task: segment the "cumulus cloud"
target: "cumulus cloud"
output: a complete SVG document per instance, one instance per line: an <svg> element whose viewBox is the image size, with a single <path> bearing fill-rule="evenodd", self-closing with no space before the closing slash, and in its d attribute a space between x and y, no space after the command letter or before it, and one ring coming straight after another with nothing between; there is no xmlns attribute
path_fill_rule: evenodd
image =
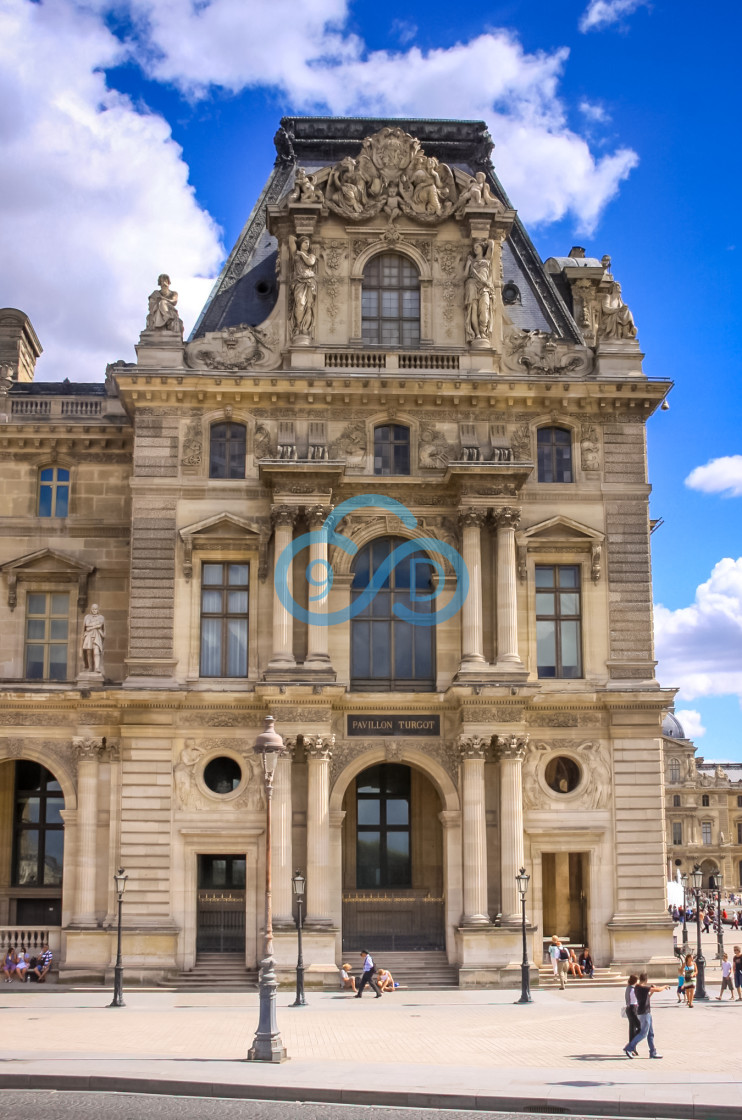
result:
<svg viewBox="0 0 742 1120"><path fill-rule="evenodd" d="M697 587L694 604L674 610L657 605L654 612L655 622L656 655L659 661L658 676L664 685L680 688L680 697L687 701L706 696L737 695L742 702L742 557L736 559L724 558L715 565L708 580Z"/></svg>
<svg viewBox="0 0 742 1120"><path fill-rule="evenodd" d="M605 109L601 104L592 102L584 98L578 105L579 110L587 120L598 123L604 123L611 118Z"/></svg>
<svg viewBox="0 0 742 1120"><path fill-rule="evenodd" d="M742 455L734 455L716 458L704 465L694 468L685 480L685 485L692 489L706 493L717 493L727 497L737 497L742 496Z"/></svg>
<svg viewBox="0 0 742 1120"><path fill-rule="evenodd" d="M707 729L703 726L701 713L696 710L692 709L682 709L674 712L685 732L687 739L695 740L704 736Z"/></svg>
<svg viewBox="0 0 742 1120"><path fill-rule="evenodd" d="M579 22L579 29L583 32L594 30L601 30L608 26L619 22L622 18L631 14L640 7L646 6L648 0L590 0L588 5Z"/></svg>

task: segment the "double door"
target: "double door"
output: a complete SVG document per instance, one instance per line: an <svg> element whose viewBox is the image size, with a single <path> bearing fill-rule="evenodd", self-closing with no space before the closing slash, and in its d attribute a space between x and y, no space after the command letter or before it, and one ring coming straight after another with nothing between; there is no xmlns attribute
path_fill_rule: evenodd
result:
<svg viewBox="0 0 742 1120"><path fill-rule="evenodd" d="M246 860L244 856L232 855L199 855L198 860L197 920L197 953L245 953L245 912Z"/></svg>

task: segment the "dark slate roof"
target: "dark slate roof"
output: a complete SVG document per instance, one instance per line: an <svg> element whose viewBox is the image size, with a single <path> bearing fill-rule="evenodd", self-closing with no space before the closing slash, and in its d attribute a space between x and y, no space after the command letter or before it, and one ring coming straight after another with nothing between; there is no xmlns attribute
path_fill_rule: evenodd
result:
<svg viewBox="0 0 742 1120"><path fill-rule="evenodd" d="M75 383L66 379L62 381L39 382L14 382L9 391L10 397L33 396L98 396L105 397L107 393L106 383L93 383L89 382Z"/></svg>
<svg viewBox="0 0 742 1120"><path fill-rule="evenodd" d="M290 117L284 117L274 138L277 154L274 167L190 335L191 340L210 332L245 324L255 327L265 320L275 305L278 293L275 271L277 241L266 230L266 205L278 202L291 187L298 164L311 171L358 153L364 139L385 127L399 127L419 138L426 153L471 173L484 169L493 192L508 209L513 207L489 160L494 145L485 122L404 118ZM521 302L507 309L517 327L553 332L556 336L583 345L583 337L562 294L545 268L521 221L517 216L504 253L505 283L514 283L521 293Z"/></svg>

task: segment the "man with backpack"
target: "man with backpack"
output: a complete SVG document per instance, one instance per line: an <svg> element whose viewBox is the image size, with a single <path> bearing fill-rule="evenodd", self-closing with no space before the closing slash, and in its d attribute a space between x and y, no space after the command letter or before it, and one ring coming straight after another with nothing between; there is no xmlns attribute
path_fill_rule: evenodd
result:
<svg viewBox="0 0 742 1120"><path fill-rule="evenodd" d="M568 949L557 939L558 950L557 964L559 983L560 989L565 989L567 973L570 960L570 954Z"/></svg>

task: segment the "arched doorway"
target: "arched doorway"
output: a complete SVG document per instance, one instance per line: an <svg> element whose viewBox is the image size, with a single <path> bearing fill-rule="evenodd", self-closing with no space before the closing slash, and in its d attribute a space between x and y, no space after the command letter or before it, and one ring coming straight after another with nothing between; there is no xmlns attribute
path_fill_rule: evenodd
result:
<svg viewBox="0 0 742 1120"><path fill-rule="evenodd" d="M62 889L64 850L64 828L62 814L65 802L61 784L55 775L39 762L26 759L0 761L0 925L44 926L61 926Z"/></svg>
<svg viewBox="0 0 742 1120"><path fill-rule="evenodd" d="M701 869L703 876L703 887L710 890L715 890L717 887L719 871L719 866L715 860L708 858L702 861L701 865Z"/></svg>
<svg viewBox="0 0 742 1120"><path fill-rule="evenodd" d="M442 827L439 818L441 798L429 778L417 768L394 762L380 762L363 770L348 786L343 803L343 950L409 951L445 948L445 934Z"/></svg>

